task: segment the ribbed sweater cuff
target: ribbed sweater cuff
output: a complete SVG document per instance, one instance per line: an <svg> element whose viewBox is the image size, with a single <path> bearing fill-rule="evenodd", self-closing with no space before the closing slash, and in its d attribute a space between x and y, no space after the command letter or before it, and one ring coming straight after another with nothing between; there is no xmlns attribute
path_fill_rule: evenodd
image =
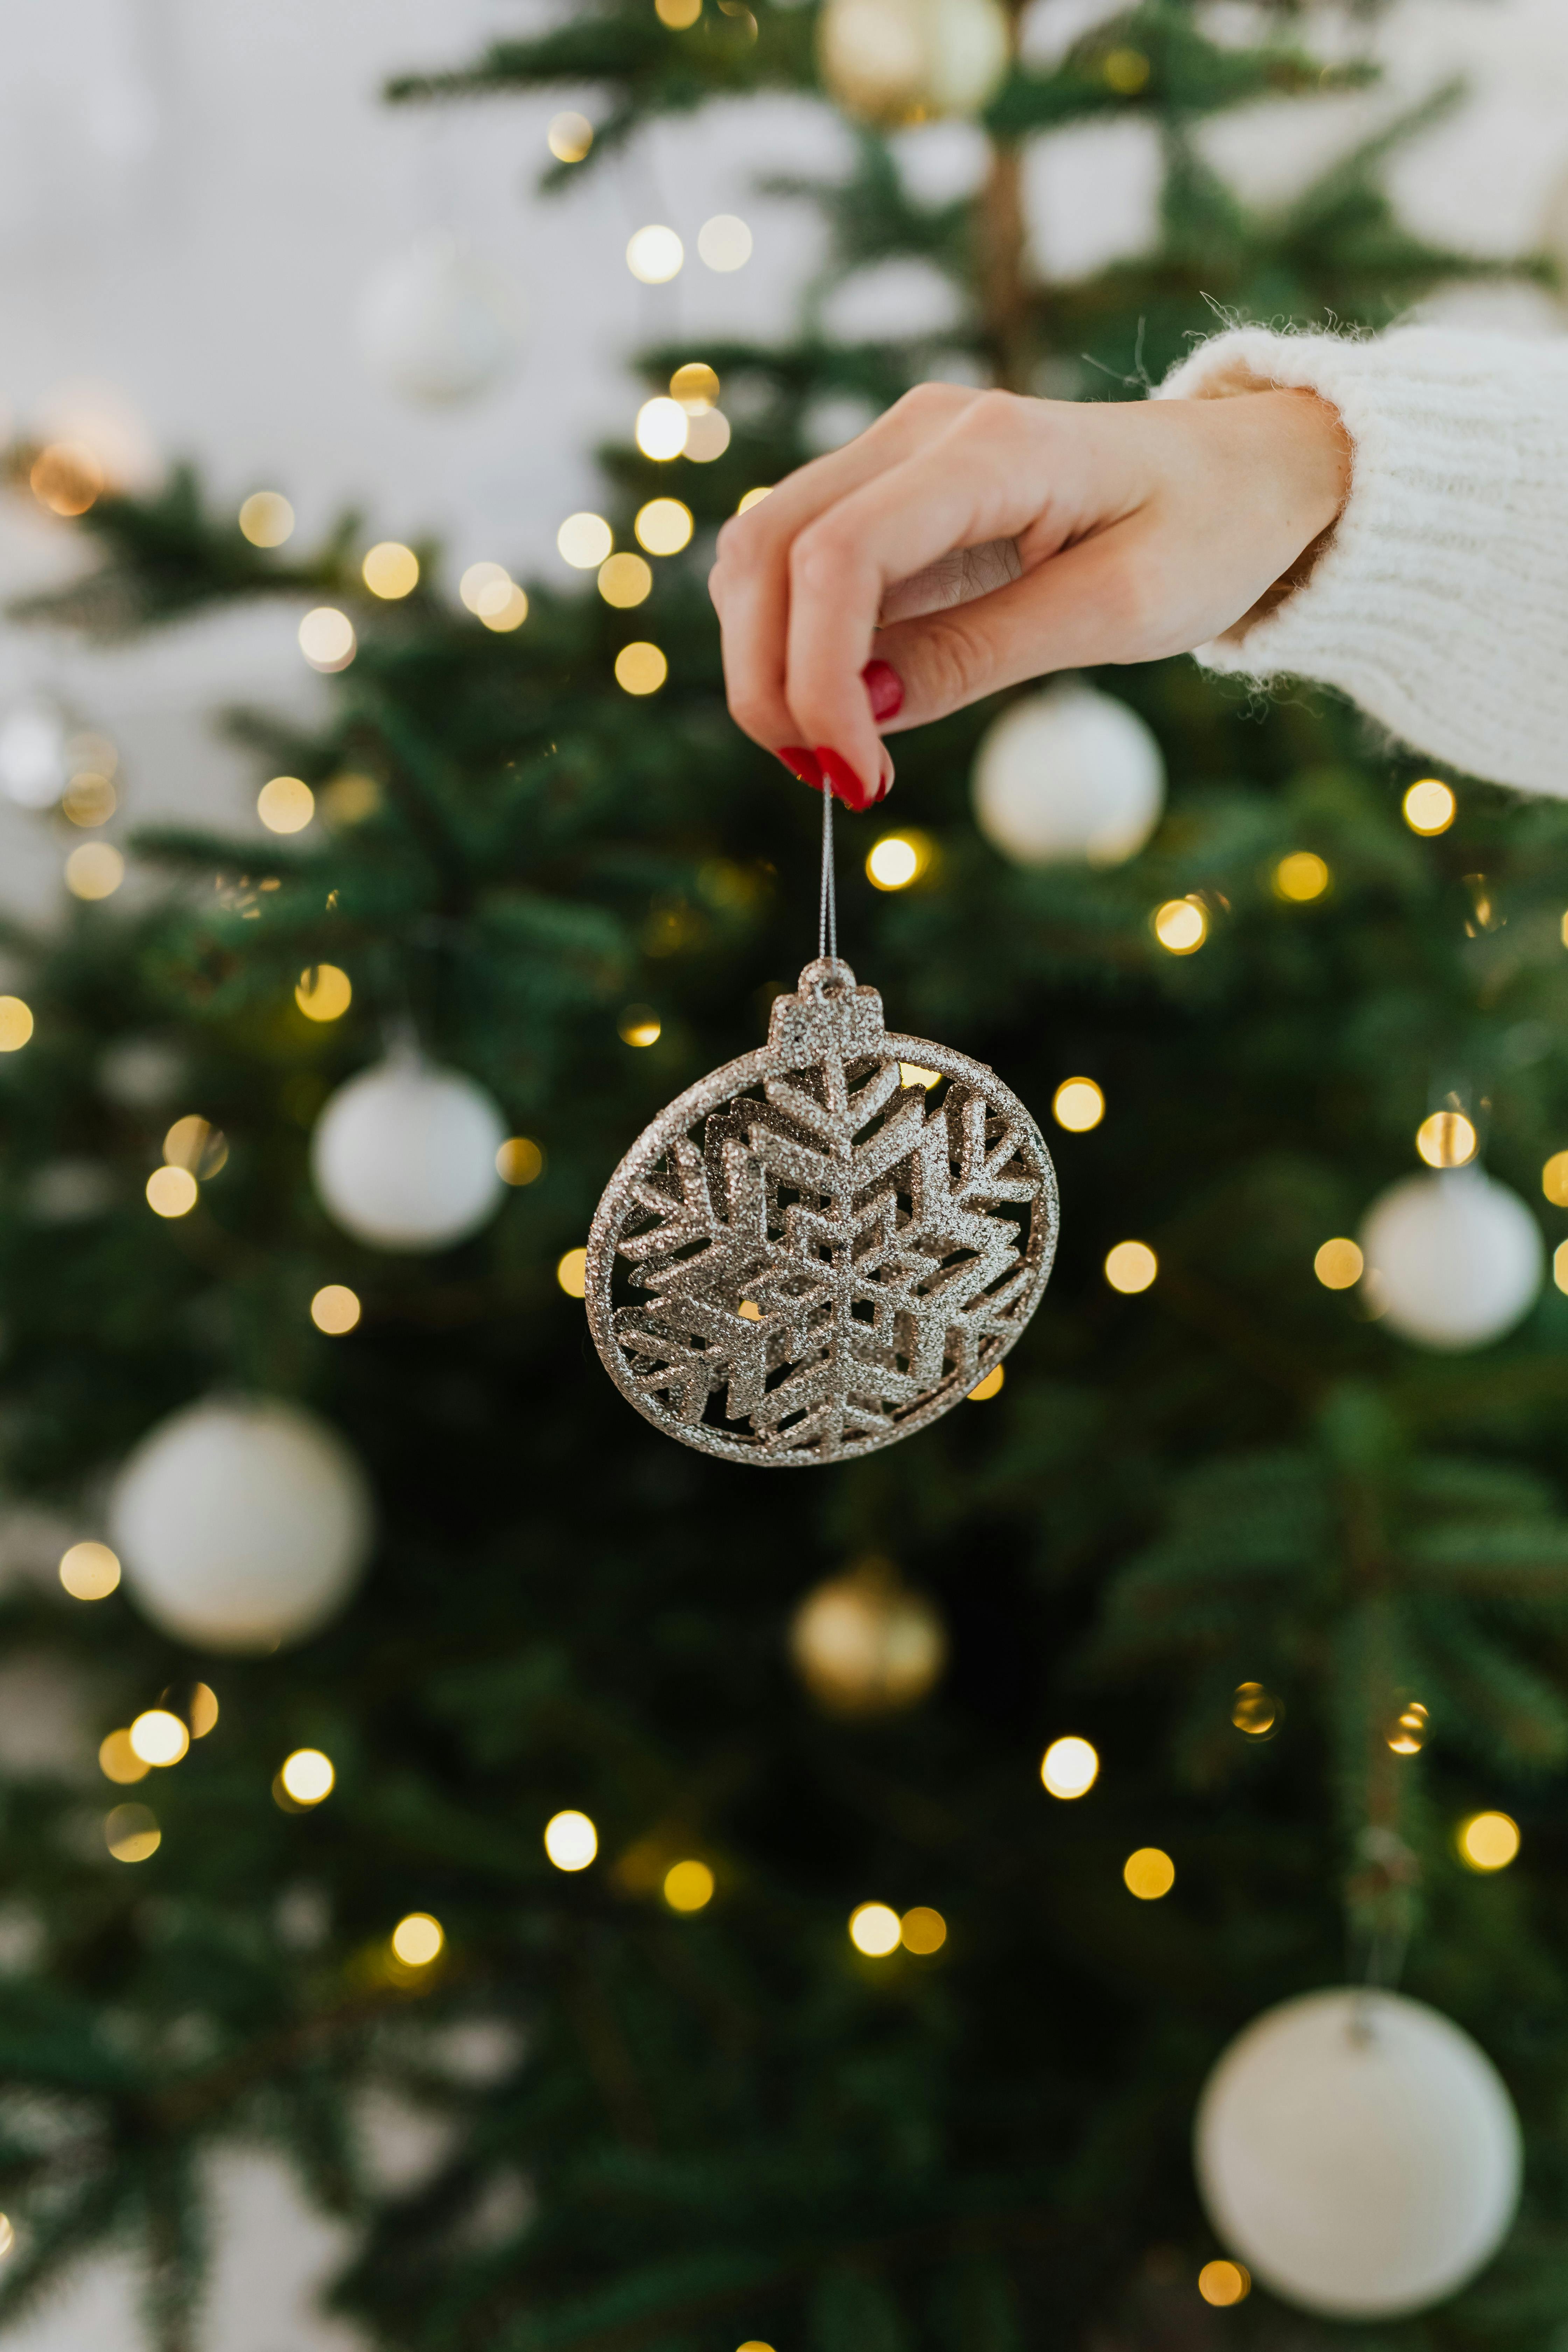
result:
<svg viewBox="0 0 1568 2352"><path fill-rule="evenodd" d="M1401 740L1478 776L1563 797L1568 788L1568 341L1531 341L1411 327L1374 341L1236 329L1202 346L1164 381L1160 397L1213 397L1274 387L1311 389L1339 410L1353 448L1349 501L1307 582L1264 617L1196 650L1205 667L1264 682L1287 674L1336 686Z"/></svg>

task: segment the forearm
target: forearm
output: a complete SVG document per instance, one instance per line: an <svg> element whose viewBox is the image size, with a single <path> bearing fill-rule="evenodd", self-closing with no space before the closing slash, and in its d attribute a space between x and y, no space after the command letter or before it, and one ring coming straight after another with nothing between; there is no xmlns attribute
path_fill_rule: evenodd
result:
<svg viewBox="0 0 1568 2352"><path fill-rule="evenodd" d="M1307 576L1197 653L1206 667L1262 680L1293 675L1338 687L1397 738L1458 769L1538 792L1568 796L1568 340L1530 342L1412 328L1368 342L1243 329L1215 338L1166 379L1161 397L1213 397L1277 386L1316 393L1336 410L1351 446L1350 497L1331 533L1300 568Z"/></svg>

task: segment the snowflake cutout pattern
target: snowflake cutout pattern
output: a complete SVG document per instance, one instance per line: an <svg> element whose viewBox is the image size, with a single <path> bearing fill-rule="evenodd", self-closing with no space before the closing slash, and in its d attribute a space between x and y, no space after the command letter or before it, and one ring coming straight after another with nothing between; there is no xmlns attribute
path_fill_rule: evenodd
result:
<svg viewBox="0 0 1568 2352"><path fill-rule="evenodd" d="M1013 1346L1037 1304L1049 1275L1059 1220L1054 1171L1042 1137L1026 1110L986 1066L927 1041L886 1034L880 998L842 962L825 958L806 967L795 993L774 1000L768 1045L690 1087L640 1136L605 1190L588 1244L586 1304L596 1346L621 1391L656 1426L701 1450L764 1466L804 1466L847 1459L908 1435L965 1397Z"/></svg>

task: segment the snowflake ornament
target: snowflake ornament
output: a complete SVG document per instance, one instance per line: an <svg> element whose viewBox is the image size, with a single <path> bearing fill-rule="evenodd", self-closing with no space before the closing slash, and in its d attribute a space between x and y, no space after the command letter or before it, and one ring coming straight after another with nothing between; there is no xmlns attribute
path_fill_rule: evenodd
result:
<svg viewBox="0 0 1568 2352"><path fill-rule="evenodd" d="M1026 1109L987 1066L931 1042L886 1033L880 996L834 955L823 955L802 972L796 992L774 1000L767 1045L724 1066L681 1095L637 1139L605 1191L587 1246L586 1305L597 1349L620 1390L655 1426L707 1453L763 1466L805 1466L850 1459L910 1434L963 1399L1008 1351L1032 1316L1049 1276L1059 1220L1055 1172L1041 1133Z"/></svg>

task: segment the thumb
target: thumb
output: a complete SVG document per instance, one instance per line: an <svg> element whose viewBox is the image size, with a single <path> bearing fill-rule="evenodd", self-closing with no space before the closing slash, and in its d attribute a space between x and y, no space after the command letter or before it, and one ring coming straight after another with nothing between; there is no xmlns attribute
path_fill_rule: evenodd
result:
<svg viewBox="0 0 1568 2352"><path fill-rule="evenodd" d="M946 715L1001 689L1052 671L1142 657L1139 641L1149 600L1137 584L1137 554L1142 534L1131 518L1043 562L1028 575L973 599L894 623L878 632L873 656L895 671L903 696L895 714L880 723L882 732L900 732Z"/></svg>

